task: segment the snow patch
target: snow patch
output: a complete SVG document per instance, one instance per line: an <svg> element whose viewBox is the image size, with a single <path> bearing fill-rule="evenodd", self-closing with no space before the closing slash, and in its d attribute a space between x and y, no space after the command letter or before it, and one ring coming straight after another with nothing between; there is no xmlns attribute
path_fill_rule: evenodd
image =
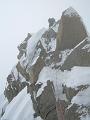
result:
<svg viewBox="0 0 90 120"><path fill-rule="evenodd" d="M28 65L27 56L26 58L24 53L23 55L20 59L20 65L24 68L26 68L27 63Z"/></svg>
<svg viewBox="0 0 90 120"><path fill-rule="evenodd" d="M68 71L68 77L66 78L68 78L65 82L65 83L67 87L76 88L81 85L90 85L90 67L73 67L71 71Z"/></svg>
<svg viewBox="0 0 90 120"><path fill-rule="evenodd" d="M61 51L59 58L61 58L61 60L59 64L62 66L64 63L67 57L70 55L71 51L72 50L66 49L68 50Z"/></svg>
<svg viewBox="0 0 90 120"><path fill-rule="evenodd" d="M57 33L58 32L59 24L60 23L55 23L51 28Z"/></svg>
<svg viewBox="0 0 90 120"><path fill-rule="evenodd" d="M84 116L82 115L80 118L80 120L90 120L90 115L86 114L88 115Z"/></svg>
<svg viewBox="0 0 90 120"><path fill-rule="evenodd" d="M55 38L51 38L50 42L48 39L42 38L41 41L42 44L47 53L52 52L56 50L56 39Z"/></svg>
<svg viewBox="0 0 90 120"><path fill-rule="evenodd" d="M34 57L33 60L32 64L30 65L33 66L35 64L39 57L41 51L40 47L36 52Z"/></svg>

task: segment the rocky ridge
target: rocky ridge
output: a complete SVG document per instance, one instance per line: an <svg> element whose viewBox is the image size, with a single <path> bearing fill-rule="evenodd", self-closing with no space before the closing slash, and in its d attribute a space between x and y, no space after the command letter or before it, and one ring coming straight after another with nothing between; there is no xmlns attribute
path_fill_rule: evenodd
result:
<svg viewBox="0 0 90 120"><path fill-rule="evenodd" d="M21 120L19 119L26 120L34 120L32 119L41 120L89 120L90 110L90 104L89 100L90 94L90 84L89 80L90 76L90 38L87 33L85 26L79 14L71 7L63 12L60 20L56 22L53 18L49 19L49 29L42 28L40 31L33 35L29 34L26 38L23 43L18 46L19 52L18 58L18 62L11 72L7 79L8 84L7 85L4 93L7 98L9 103L6 108L6 110L2 108L3 112L1 120ZM14 115L11 110L15 111ZM10 116L11 112L13 116ZM18 105L17 108L14 106ZM16 101L15 103L12 101ZM30 110L32 111L30 114Z"/></svg>

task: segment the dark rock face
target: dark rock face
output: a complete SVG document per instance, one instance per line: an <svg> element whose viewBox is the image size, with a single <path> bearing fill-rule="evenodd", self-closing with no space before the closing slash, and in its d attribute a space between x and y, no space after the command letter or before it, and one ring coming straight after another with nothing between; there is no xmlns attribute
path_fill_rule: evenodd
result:
<svg viewBox="0 0 90 120"><path fill-rule="evenodd" d="M74 104L73 104L70 106L71 107L65 110L64 116L65 118L64 118L65 120L80 120L80 117L82 114L85 114L85 113L83 113L83 107L84 109L87 109L88 113L90 108L90 107L87 107L82 105L78 105L74 103ZM66 96L69 101L69 103L67 105L69 105L73 97L76 96L80 91L82 91L86 89L89 87L88 85L81 85L81 86L77 86L77 90L74 89L74 88L68 88L68 87L64 86L64 89L65 91L64 92L66 94ZM80 111L79 111L80 110ZM79 112L78 111L79 111Z"/></svg>
<svg viewBox="0 0 90 120"><path fill-rule="evenodd" d="M18 64L16 66L18 72L20 72L20 74L27 80L25 81L29 81L30 80L30 76L29 75L26 71L26 69L21 66L20 62L18 62Z"/></svg>
<svg viewBox="0 0 90 120"><path fill-rule="evenodd" d="M72 15L74 16L65 15L65 12L63 12L60 22L59 27L57 38L57 50L58 50L72 49L73 48L84 39L87 35L87 33L84 25L79 15Z"/></svg>
<svg viewBox="0 0 90 120"><path fill-rule="evenodd" d="M28 91L31 95L32 103L33 103L33 107L35 111L34 117L37 118L35 117L39 116L43 119L48 120L58 120L57 116L56 107L56 103L54 102L56 102L54 93L53 88L53 84L49 79L47 82L47 87L46 85L41 95L35 98L35 93L36 95L39 89L40 87L41 89L42 84L41 83L37 84L32 84L28 87Z"/></svg>
<svg viewBox="0 0 90 120"><path fill-rule="evenodd" d="M61 68L61 70L71 69L73 66L90 66L90 52L87 52L87 49L83 49L84 46L88 44L87 39L88 39L90 38L86 38L85 41L83 41L80 45L75 48L67 58Z"/></svg>
<svg viewBox="0 0 90 120"><path fill-rule="evenodd" d="M53 86L52 82L48 81L47 80L47 85L44 89L44 90L41 95L37 98L38 107L40 114L41 117L46 120L57 120L56 106L55 103L55 98L52 87Z"/></svg>
<svg viewBox="0 0 90 120"><path fill-rule="evenodd" d="M39 48L41 51L37 60L35 64L34 63L30 69L29 74L29 75L32 83L36 83L38 79L39 74L41 70L45 65L45 61L44 60L46 56L46 53L42 45L41 41L39 41L36 47L36 52L37 52Z"/></svg>
<svg viewBox="0 0 90 120"><path fill-rule="evenodd" d="M12 76L11 78L12 75L10 74L7 79L8 83L7 89L6 87L4 93L7 98L10 103L14 97L26 86L29 85L25 82L20 82L20 80L12 80Z"/></svg>
<svg viewBox="0 0 90 120"><path fill-rule="evenodd" d="M77 112L77 110L79 106L78 107L75 103L69 110L66 110L65 115L65 120L80 120L80 113Z"/></svg>
<svg viewBox="0 0 90 120"><path fill-rule="evenodd" d="M42 37L47 39L49 42L51 39L52 38L56 38L56 32L52 29L50 29L44 33Z"/></svg>
<svg viewBox="0 0 90 120"><path fill-rule="evenodd" d="M18 73L16 74L18 74L16 78L15 74L11 71L12 72L8 75L7 80L8 84L6 88L5 89L4 93L7 98L10 103L14 97L18 95L18 94L24 87L28 86L28 83L25 81L21 81L20 74L24 77L27 78L26 81L28 79L29 80L27 73L26 74L25 69L24 71L20 65L20 63L19 63L15 66L19 66L17 67L16 68L16 69Z"/></svg>
<svg viewBox="0 0 90 120"><path fill-rule="evenodd" d="M35 65L34 63L34 67L33 65L30 71L30 73L29 76L30 74L31 83L36 83L38 79L38 76L40 72L44 65L44 62L42 58L38 58L37 62L36 63Z"/></svg>

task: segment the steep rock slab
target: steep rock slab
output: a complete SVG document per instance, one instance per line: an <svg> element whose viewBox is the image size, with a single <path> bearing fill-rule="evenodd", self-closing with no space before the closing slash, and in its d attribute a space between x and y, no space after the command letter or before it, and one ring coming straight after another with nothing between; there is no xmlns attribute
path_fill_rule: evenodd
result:
<svg viewBox="0 0 90 120"><path fill-rule="evenodd" d="M70 55L68 55L68 56L64 62L64 63L61 68L61 70L71 69L73 66L90 66L90 37L88 37L85 39L80 43L73 49L71 51Z"/></svg>
<svg viewBox="0 0 90 120"><path fill-rule="evenodd" d="M77 45L79 43L87 36L87 32L81 18L77 12L72 8L71 7L69 8L62 13L64 14L62 14L59 26L57 38L57 50L71 49Z"/></svg>

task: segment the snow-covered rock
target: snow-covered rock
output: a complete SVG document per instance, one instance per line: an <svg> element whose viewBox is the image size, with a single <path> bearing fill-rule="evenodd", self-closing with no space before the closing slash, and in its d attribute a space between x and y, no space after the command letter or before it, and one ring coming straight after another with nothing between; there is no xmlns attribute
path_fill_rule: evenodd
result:
<svg viewBox="0 0 90 120"><path fill-rule="evenodd" d="M2 117L8 104L8 102L7 98L5 98L4 94L1 94L0 97L0 118ZM0 120L1 120L2 119L0 119Z"/></svg>
<svg viewBox="0 0 90 120"><path fill-rule="evenodd" d="M43 28L33 35L29 34L22 43L18 46L19 52L18 58L19 60L17 64L12 69L10 74L7 78L7 84L6 88L4 92L5 96L0 98L0 114L1 120L35 120L59 120L57 119L66 120L90 120L90 100L89 102L90 94L90 38L87 33L86 29L82 20L78 13L71 7L62 13L61 19L57 22L53 19L49 19L50 24L48 29ZM10 103L5 108L7 101L5 95ZM1 113L4 109L3 114Z"/></svg>
<svg viewBox="0 0 90 120"><path fill-rule="evenodd" d="M2 120L6 120L4 119L11 120L30 120L28 119L33 120L34 118L33 114L34 116L34 111L31 98L29 93L27 93L27 87L25 87L15 98L11 101L7 107L3 116L1 119ZM38 119L40 120L42 118Z"/></svg>

